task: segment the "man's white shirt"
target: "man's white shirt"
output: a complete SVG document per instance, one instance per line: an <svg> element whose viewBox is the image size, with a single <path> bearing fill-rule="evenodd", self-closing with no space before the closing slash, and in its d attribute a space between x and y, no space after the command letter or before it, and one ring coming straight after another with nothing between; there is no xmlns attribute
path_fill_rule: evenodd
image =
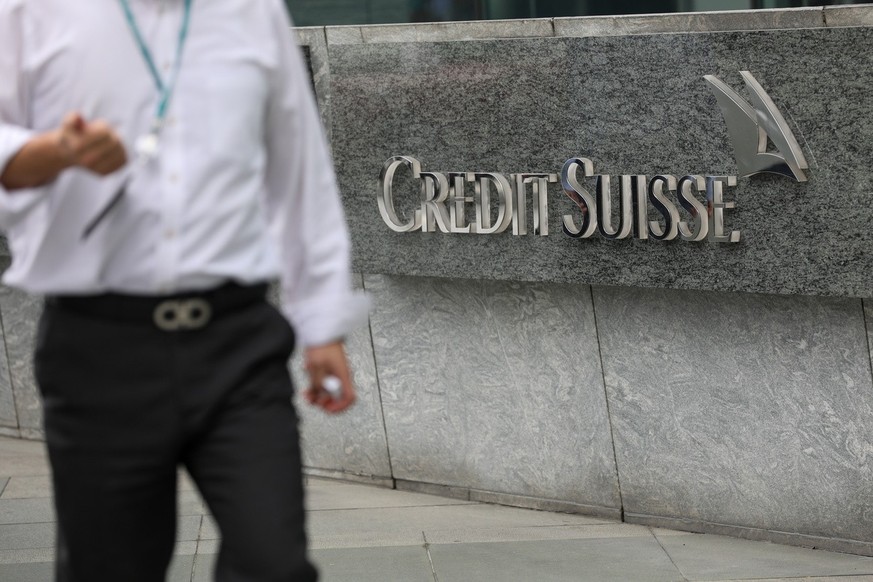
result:
<svg viewBox="0 0 873 582"><path fill-rule="evenodd" d="M281 278L283 310L304 345L320 345L340 338L366 317L367 298L352 291L349 268L349 240L332 166L300 52L294 44L288 17L280 0L195 0L180 69L156 159L139 168L133 163L105 179L80 169L67 170L51 185L26 191L0 192L0 229L6 232L13 260L3 282L36 294L91 294L109 291L137 294L160 294L209 288L231 279L245 284ZM0 170L33 135L58 128L67 112L78 111L88 121L104 119L119 133L133 161L135 141L150 130L160 95L117 0L0 0ZM184 3L180 0L129 0L161 75L168 79L175 59ZM127 192L87 238L82 234L127 178Z"/></svg>

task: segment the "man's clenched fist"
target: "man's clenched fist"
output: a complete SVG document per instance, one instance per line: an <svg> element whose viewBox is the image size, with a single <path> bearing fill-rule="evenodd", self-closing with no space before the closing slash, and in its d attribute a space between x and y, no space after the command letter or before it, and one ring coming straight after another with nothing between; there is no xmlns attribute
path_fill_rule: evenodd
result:
<svg viewBox="0 0 873 582"><path fill-rule="evenodd" d="M119 136L107 122L100 120L88 122L78 113L68 113L58 129L37 135L25 144L0 173L0 186L9 191L38 187L54 181L63 171L73 167L79 167L103 176L110 174L122 168L127 162L126 150Z"/></svg>
<svg viewBox="0 0 873 582"><path fill-rule="evenodd" d="M100 175L107 175L123 167L127 161L126 151L120 138L106 121L98 120L87 123L79 113L70 113L64 119L58 134L59 143L71 166L81 167Z"/></svg>

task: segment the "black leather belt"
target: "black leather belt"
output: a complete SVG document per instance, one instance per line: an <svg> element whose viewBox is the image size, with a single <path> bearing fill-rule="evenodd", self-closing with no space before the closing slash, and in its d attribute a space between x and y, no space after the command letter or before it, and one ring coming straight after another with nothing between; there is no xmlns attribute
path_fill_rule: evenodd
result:
<svg viewBox="0 0 873 582"><path fill-rule="evenodd" d="M46 298L46 305L98 318L131 323L151 323L163 331L177 331L203 328L214 318L264 300L268 289L268 284L242 285L235 283L227 283L215 289L162 296L142 296L111 293L86 296L50 296Z"/></svg>

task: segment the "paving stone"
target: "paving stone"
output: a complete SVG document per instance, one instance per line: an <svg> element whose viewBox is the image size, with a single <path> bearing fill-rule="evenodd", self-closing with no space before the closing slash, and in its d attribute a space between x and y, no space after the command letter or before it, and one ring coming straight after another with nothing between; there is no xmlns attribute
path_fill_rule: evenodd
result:
<svg viewBox="0 0 873 582"><path fill-rule="evenodd" d="M433 582L434 578L427 554L423 547L386 547L384 548L362 548L335 550L316 550L311 553L311 557L322 574L322 582L384 582L388 580L408 582ZM468 578L468 580L485 580L488 578Z"/></svg>
<svg viewBox="0 0 873 582"><path fill-rule="evenodd" d="M764 542L755 542L714 535L699 535L664 537L658 535L660 542L681 572L691 581L718 581L736 579L783 578L811 576L873 575L873 558L786 546Z"/></svg>
<svg viewBox="0 0 873 582"><path fill-rule="evenodd" d="M55 547L46 547L44 548L12 550L0 550L0 564L18 564L44 562L50 562L54 560L55 552Z"/></svg>
<svg viewBox="0 0 873 582"><path fill-rule="evenodd" d="M26 524L14 524L0 525L0 550L19 550L41 548L52 548L55 544L55 524L51 523L30 523Z"/></svg>
<svg viewBox="0 0 873 582"><path fill-rule="evenodd" d="M0 524L42 523L47 522L52 522L56 520L52 498L41 498L39 499L0 499Z"/></svg>
<svg viewBox="0 0 873 582"><path fill-rule="evenodd" d="M535 580L539 582L564 582L571 580L578 582L620 582L637 581L662 582L683 581L684 579L654 538L636 538L492 543L436 544L429 546L437 579L441 582L468 582L472 580Z"/></svg>
<svg viewBox="0 0 873 582"><path fill-rule="evenodd" d="M0 580L12 582L46 582L54 578L54 562L37 562L35 563L11 564L0 564ZM191 582L193 562L193 556L176 556L172 562L167 575L167 582Z"/></svg>
<svg viewBox="0 0 873 582"><path fill-rule="evenodd" d="M12 477L4 488L0 486L1 495L0 499L23 499L50 498L52 495L52 488L51 477L48 475L40 475L38 476L22 476Z"/></svg>
<svg viewBox="0 0 873 582"><path fill-rule="evenodd" d="M0 580L15 582L46 582L53 579L54 573L54 564L51 562L38 562L36 563L12 564L4 564L0 565Z"/></svg>

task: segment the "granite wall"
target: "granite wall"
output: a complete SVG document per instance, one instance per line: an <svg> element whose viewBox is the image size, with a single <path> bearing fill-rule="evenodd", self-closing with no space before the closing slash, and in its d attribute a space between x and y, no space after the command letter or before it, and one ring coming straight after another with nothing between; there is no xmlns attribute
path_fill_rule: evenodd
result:
<svg viewBox="0 0 873 582"><path fill-rule="evenodd" d="M507 504L610 516L634 522L800 544L873 555L873 258L871 249L870 147L871 6L741 13L300 29L332 143L354 239L358 283L375 299L369 325L347 338L361 400L351 413L332 419L301 405L305 465L315 474ZM700 77L712 73L738 88L740 69L752 70L783 111L810 159L809 183L768 176L742 180L732 194L739 204L729 221L744 234L739 245L569 239L551 222L551 236L397 234L385 227L375 203L376 177L389 155L415 155L432 170L557 171L568 156L589 155L604 173L735 173L725 122ZM0 313L5 349L0 351L0 433L39 439L41 418L29 357L40 301L9 289L0 289ZM550 198L552 218L569 211L558 190Z"/></svg>
<svg viewBox="0 0 873 582"><path fill-rule="evenodd" d="M351 423L364 440L384 422L385 459L397 486L506 503L620 516L629 521L873 553L873 491L870 487L873 425L869 298L873 297L873 217L870 194L873 133L870 102L873 7L860 6L749 12L308 29L298 33L321 67L315 78L319 100L328 120L355 248L355 266L376 303L369 330L382 416L373 415L368 430ZM413 155L425 171L558 172L565 159L579 154L593 159L598 174L737 174L724 118L702 77L713 73L745 95L738 71L750 69L776 103L810 161L807 183L770 175L741 178L728 196L738 204L726 220L743 235L739 244L573 239L562 235L560 217L574 209L556 183L549 188L549 237L392 232L383 222L375 202L379 171L390 156ZM311 460L324 470L342 464L343 450L317 444L324 420L306 418ZM417 185L398 181L398 212L408 218L418 203Z"/></svg>
<svg viewBox="0 0 873 582"><path fill-rule="evenodd" d="M869 18L870 6L651 18L563 19L548 21L473 24L441 35L450 26L327 28L328 84L335 154L353 234L356 270L389 274L583 283L587 284L857 297L873 296L873 236L869 211L873 133L869 89L873 84L873 70L867 56L873 49L873 29L865 26L823 26L852 14ZM598 174L612 175L614 192L620 175L736 175L738 171L725 120L703 77L714 74L745 96L740 70L751 70L781 111L809 160L808 182L800 183L775 174L741 178L726 196L738 206L727 214L728 228L741 231L740 244L603 238L575 239L561 233L562 215L580 216L558 183L549 186L549 236L470 235L392 231L381 218L376 201L377 181L384 162L396 154L416 157L427 172L559 173L565 160L574 156L590 157ZM395 196L401 218L408 219L420 200L417 184L398 180ZM620 34L634 24L645 34ZM674 31L655 34L657 24ZM590 178L582 183L592 192L595 184ZM466 184L465 195L474 197L472 184Z"/></svg>

